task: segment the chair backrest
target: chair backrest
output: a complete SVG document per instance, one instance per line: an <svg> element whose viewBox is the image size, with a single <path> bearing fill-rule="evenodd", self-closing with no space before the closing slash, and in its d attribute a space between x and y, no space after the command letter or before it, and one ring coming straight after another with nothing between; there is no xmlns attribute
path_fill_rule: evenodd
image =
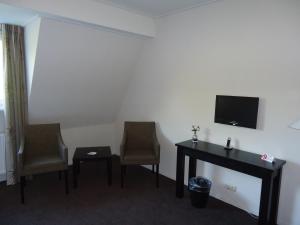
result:
<svg viewBox="0 0 300 225"><path fill-rule="evenodd" d="M146 150L153 149L153 144L154 138L156 134L155 126L155 122L128 122L126 121L124 125L124 134L126 138L125 143L125 149L137 149Z"/></svg>
<svg viewBox="0 0 300 225"><path fill-rule="evenodd" d="M30 125L26 126L25 131L25 155L27 156L31 156L49 154L54 154L58 152L58 135L60 135L60 124L36 124L34 125Z"/></svg>

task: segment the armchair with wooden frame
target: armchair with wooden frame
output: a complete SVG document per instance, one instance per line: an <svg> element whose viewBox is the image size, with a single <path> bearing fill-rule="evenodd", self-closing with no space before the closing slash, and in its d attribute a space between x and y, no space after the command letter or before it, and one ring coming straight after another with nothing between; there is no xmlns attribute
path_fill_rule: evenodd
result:
<svg viewBox="0 0 300 225"><path fill-rule="evenodd" d="M160 152L160 146L157 139L156 132L155 122L130 122L126 121L124 124L124 132L122 142L120 148L121 177L121 187L125 186L124 185L124 177L127 165L152 165L152 170L154 174L154 167L156 164L156 186L159 187L159 174Z"/></svg>
<svg viewBox="0 0 300 225"><path fill-rule="evenodd" d="M22 140L20 148L18 154L18 166L20 177L20 186L21 202L24 203L24 189L26 180L25 177L33 175L51 172L59 172L59 178L61 178L61 173L63 170L65 177L65 191L67 195L69 191L68 180L68 149L64 144L62 138L60 130L60 124L36 124L34 125L28 125L25 129L25 134Z"/></svg>

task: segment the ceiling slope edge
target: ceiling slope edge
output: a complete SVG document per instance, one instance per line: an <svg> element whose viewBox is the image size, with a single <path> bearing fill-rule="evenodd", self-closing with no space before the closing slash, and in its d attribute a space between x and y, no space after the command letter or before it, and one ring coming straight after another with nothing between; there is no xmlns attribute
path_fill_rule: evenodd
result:
<svg viewBox="0 0 300 225"><path fill-rule="evenodd" d="M77 0L57 0L47 1L25 0L27 1L19 0L0 0L1 3L16 7L25 9L36 12L41 16L56 18L63 18L94 25L131 33L149 37L155 37L156 33L156 27L153 18L147 16L141 15L119 8L108 5L100 2Z"/></svg>

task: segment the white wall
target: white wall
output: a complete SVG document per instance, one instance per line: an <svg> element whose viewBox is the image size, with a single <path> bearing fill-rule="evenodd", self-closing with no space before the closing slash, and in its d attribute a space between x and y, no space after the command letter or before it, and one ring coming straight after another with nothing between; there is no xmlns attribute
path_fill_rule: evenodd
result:
<svg viewBox="0 0 300 225"><path fill-rule="evenodd" d="M68 152L69 164L72 164L72 158L76 147L80 147L101 146L110 146L112 151L112 154L116 154L116 150L114 144L113 137L113 133L114 125L112 124L103 124L101 125L97 125L81 127L71 128L62 128L62 134L65 145L68 147Z"/></svg>
<svg viewBox="0 0 300 225"><path fill-rule="evenodd" d="M39 41L39 34L40 28L41 18L37 17L25 26L24 45L25 43L25 54L26 66L27 86L28 98L30 98L32 79L33 79L35 64L36 55Z"/></svg>
<svg viewBox="0 0 300 225"><path fill-rule="evenodd" d="M224 145L228 136L232 137L235 148L257 153L267 152L279 158L286 159L288 164L284 167L279 212L279 224L300 225L300 181L299 177L300 165L299 158L300 132L287 128L289 124L299 117L300 107L300 56L300 2L296 0L284 1L278 0L254 1L240 0L224 0L179 14L159 19L157 38L148 41L137 65L134 78L131 82L116 124L116 146L120 144L123 120L153 120L158 122L158 135L161 146L161 173L175 180L176 162L176 154L175 143L192 138L191 124L200 124L200 139ZM248 211L258 214L261 181L259 179L215 166L198 162L198 175L203 174L213 180L212 194L217 197ZM216 94L260 97L259 130L234 127L213 123L215 99ZM237 185L237 193L232 193L225 190L224 184Z"/></svg>
<svg viewBox="0 0 300 225"><path fill-rule="evenodd" d="M98 28L51 19L37 18L25 27L27 55L27 76L29 88L29 122L33 124L59 122L62 128L62 136L69 149L69 161L71 165L75 147L110 145L113 153L115 153L113 138L113 123L120 109L123 97L126 92L129 81L143 45L145 38L127 33Z"/></svg>
<svg viewBox="0 0 300 225"><path fill-rule="evenodd" d="M39 38L35 61L29 101L29 122L34 123L60 122L63 127L73 128L101 124L108 124L114 121L119 111L124 94L126 92L128 83L143 45L144 39L135 35L103 29L96 29L92 27L43 18L40 24Z"/></svg>
<svg viewBox="0 0 300 225"><path fill-rule="evenodd" d="M0 93L1 99L2 101L0 101L0 182L6 179L6 175L5 156L5 149L2 143L1 138L3 134L4 136L5 130L5 123L4 112L3 108L4 106L3 104L4 99L1 98L4 97L4 93ZM0 54L0 61L1 65L0 68L2 69L2 62L3 58L2 53L2 43L1 41ZM1 77L0 82L0 86L1 84L0 90L4 92L4 90L3 77ZM3 76L3 74L3 73L1 70L0 75ZM1 38L1 31L0 33L0 40ZM0 19L1 21L1 17Z"/></svg>
<svg viewBox="0 0 300 225"><path fill-rule="evenodd" d="M0 111L0 182L6 180L6 172L5 155L5 139L1 139L4 137L5 129L4 111L1 108Z"/></svg>

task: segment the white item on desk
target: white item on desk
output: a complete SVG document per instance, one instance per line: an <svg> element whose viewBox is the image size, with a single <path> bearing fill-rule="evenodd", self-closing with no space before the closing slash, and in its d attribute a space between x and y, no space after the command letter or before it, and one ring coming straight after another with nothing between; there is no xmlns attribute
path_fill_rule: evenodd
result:
<svg viewBox="0 0 300 225"><path fill-rule="evenodd" d="M86 154L91 155L96 155L98 153L96 152L89 152Z"/></svg>
<svg viewBox="0 0 300 225"><path fill-rule="evenodd" d="M275 160L275 158L269 154L265 153L266 154L261 155L261 159L268 162L273 163Z"/></svg>

